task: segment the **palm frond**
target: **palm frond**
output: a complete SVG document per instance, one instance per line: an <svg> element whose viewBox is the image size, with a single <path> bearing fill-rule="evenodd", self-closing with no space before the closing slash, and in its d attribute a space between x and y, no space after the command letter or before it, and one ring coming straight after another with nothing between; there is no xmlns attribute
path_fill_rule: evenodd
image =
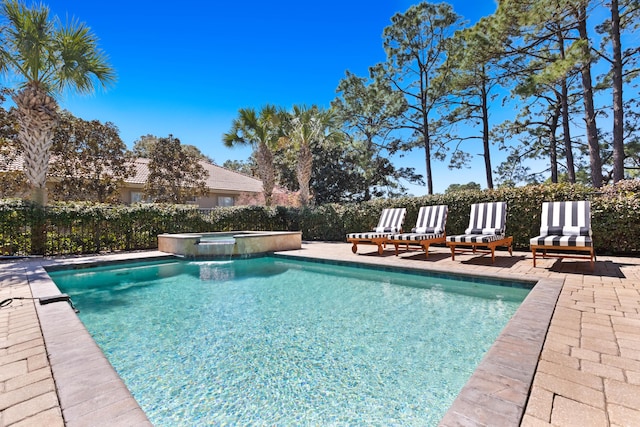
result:
<svg viewBox="0 0 640 427"><path fill-rule="evenodd" d="M73 89L83 93L91 93L95 88L95 83L99 83L105 88L115 83L116 79L115 71L108 65L108 57L97 47L97 38L84 23L72 21L55 33L55 39L54 43L56 55L56 72L53 76L54 84L60 90Z"/></svg>

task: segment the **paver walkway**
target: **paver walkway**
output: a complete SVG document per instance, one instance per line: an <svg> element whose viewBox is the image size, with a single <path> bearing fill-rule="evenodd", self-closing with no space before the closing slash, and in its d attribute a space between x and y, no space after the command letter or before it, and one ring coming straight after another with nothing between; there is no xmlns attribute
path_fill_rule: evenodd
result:
<svg viewBox="0 0 640 427"><path fill-rule="evenodd" d="M0 426L47 426L52 427L64 425L61 410L38 319L33 301L19 299L32 297L26 278L25 268L20 264L0 264L0 300L5 301L10 298L15 300L0 309Z"/></svg>
<svg viewBox="0 0 640 427"><path fill-rule="evenodd" d="M428 259L420 252L403 253L397 258L390 249L381 256L375 254L375 247L358 247L359 254L352 254L349 243L304 243L298 254L304 256L425 269L534 279L545 278L564 281L544 344L521 426L640 426L640 258L598 257L595 272L589 272L588 262L568 260L562 262L552 259L540 261L537 268L532 268L531 255L525 252L514 252L513 258L504 252L497 253L495 264L491 264L490 259L469 254L459 255L452 262L447 248L432 248ZM0 266L0 302L13 297L12 303L0 309L0 426L117 425L134 425L122 418L118 421L101 418L91 418L88 403L74 406L76 411L81 407L85 414L72 423L65 414L72 414L65 405L66 396L52 374L50 360L55 362L57 345L45 347L42 329L55 334L55 328L42 324L33 301L15 297L31 298L27 271L34 263L1 261ZM459 425L484 425L477 421L468 420ZM88 402L100 406L99 401L92 401L88 395ZM498 425L489 421L485 425Z"/></svg>

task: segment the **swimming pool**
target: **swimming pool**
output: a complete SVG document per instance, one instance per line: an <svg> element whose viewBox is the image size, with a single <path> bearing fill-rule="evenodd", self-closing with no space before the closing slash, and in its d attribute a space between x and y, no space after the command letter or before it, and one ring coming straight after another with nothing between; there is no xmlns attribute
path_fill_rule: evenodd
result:
<svg viewBox="0 0 640 427"><path fill-rule="evenodd" d="M269 424L432 425L438 422L484 354L529 291L523 288L498 286L485 282L468 282L422 276L270 258L259 258L224 262L182 262L144 263L49 273L60 289L70 294L81 311L82 320L155 425L232 424Z"/></svg>

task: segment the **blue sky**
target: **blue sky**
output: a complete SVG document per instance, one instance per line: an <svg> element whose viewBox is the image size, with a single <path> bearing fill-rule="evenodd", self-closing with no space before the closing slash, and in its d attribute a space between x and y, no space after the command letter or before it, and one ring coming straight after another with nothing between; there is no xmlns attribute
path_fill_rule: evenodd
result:
<svg viewBox="0 0 640 427"><path fill-rule="evenodd" d="M52 12L63 20L73 17L87 24L99 38L99 46L107 55L118 76L117 84L105 91L101 90L92 95L65 94L60 100L61 107L86 120L111 121L120 129L121 138L130 148L141 135L151 134L162 137L172 134L186 144L194 145L220 165L227 159L246 160L250 154L249 149L224 147L220 136L229 130L239 108L251 107L258 108L268 103L288 108L295 104L315 104L327 107L336 95L335 90L346 69L364 77L369 67L385 59L381 35L393 14L404 11L415 2L398 0L374 2L357 0L312 2L296 1L201 1L113 0L107 2L85 1L44 0ZM434 191L443 192L449 184L473 181L486 185L482 165L469 169L450 171L443 162L434 161ZM450 1L456 12L472 23L494 11L496 6L493 0ZM417 173L425 174L424 151L417 150L393 161L397 166L415 166ZM413 195L426 195L426 187L410 186Z"/></svg>

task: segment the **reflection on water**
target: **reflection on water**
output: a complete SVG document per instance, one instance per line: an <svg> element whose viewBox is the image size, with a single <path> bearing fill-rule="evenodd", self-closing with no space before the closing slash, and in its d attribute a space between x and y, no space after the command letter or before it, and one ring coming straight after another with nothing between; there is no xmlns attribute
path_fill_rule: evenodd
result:
<svg viewBox="0 0 640 427"><path fill-rule="evenodd" d="M235 278L235 272L232 261L206 261L204 262L191 262L190 265L194 265L198 267L199 272L198 279L205 281L220 281L231 280Z"/></svg>
<svg viewBox="0 0 640 427"><path fill-rule="evenodd" d="M285 264L274 264L271 262L260 262L260 260L255 260L251 263L238 260L236 261L199 261L189 262L185 269L186 273L196 277L203 281L223 281L240 278L253 277L268 277L284 273L289 269Z"/></svg>

